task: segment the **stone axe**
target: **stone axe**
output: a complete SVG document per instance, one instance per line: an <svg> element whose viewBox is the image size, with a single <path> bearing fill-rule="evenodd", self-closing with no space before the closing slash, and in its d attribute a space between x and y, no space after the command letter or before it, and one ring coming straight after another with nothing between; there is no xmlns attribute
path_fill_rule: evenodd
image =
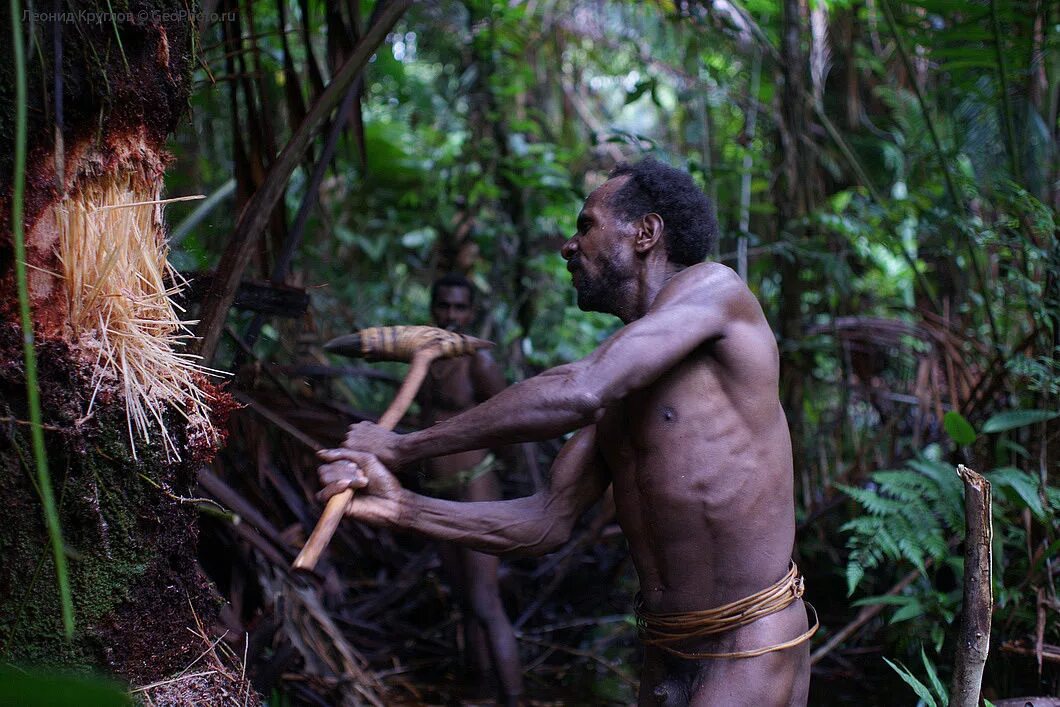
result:
<svg viewBox="0 0 1060 707"><path fill-rule="evenodd" d="M493 346L492 342L430 326L392 326L363 329L356 333L336 338L325 344L325 350L353 357L363 357L367 359L410 362L411 366L394 399L378 422L379 426L392 431L411 404L433 361L440 358L452 358L472 353L476 350ZM349 489L330 498L316 526L292 566L297 570L312 571L336 530L355 491Z"/></svg>

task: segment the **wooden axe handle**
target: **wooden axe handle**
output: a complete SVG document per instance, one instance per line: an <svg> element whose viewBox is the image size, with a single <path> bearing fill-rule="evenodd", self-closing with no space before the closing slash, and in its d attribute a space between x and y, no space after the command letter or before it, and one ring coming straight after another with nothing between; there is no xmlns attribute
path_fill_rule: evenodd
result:
<svg viewBox="0 0 1060 707"><path fill-rule="evenodd" d="M351 488L330 498L324 511L310 536L292 565L295 570L312 571L337 529L344 515L345 509L355 493ZM433 346L416 352L413 357L410 368L395 398L381 417L378 424L385 429L392 430L411 404L429 369L431 362L441 354L441 349Z"/></svg>

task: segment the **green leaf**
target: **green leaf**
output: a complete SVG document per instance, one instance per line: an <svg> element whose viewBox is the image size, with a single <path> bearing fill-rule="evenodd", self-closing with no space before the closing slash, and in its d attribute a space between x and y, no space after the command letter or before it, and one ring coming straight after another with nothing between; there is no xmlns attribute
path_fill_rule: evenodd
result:
<svg viewBox="0 0 1060 707"><path fill-rule="evenodd" d="M1030 454L1026 447L1017 443L1010 439L1001 439L999 443L999 448L1009 450L1025 459L1030 459Z"/></svg>
<svg viewBox="0 0 1060 707"><path fill-rule="evenodd" d="M112 682L96 678L41 672L27 672L6 668L0 669L0 705L17 705L24 707L131 707L133 701L120 686Z"/></svg>
<svg viewBox="0 0 1060 707"><path fill-rule="evenodd" d="M437 233L433 227L427 226L406 232L401 238L402 245L407 248L417 248L432 243L436 239Z"/></svg>
<svg viewBox="0 0 1060 707"><path fill-rule="evenodd" d="M910 686L921 700L929 707L937 707L937 703L927 686L922 683L909 671L903 666L894 663L885 657L883 659L901 678L905 682Z"/></svg>
<svg viewBox="0 0 1060 707"><path fill-rule="evenodd" d="M975 430L967 420L959 413L955 411L949 411L944 415L943 424L945 430L954 442L959 445L966 446L974 443L976 436Z"/></svg>
<svg viewBox="0 0 1060 707"><path fill-rule="evenodd" d="M987 473L986 477L991 484L1000 489L1011 489L1021 499L1037 518L1045 520L1045 511L1039 495L1039 481L1036 476L1013 467L1003 467Z"/></svg>
<svg viewBox="0 0 1060 707"><path fill-rule="evenodd" d="M625 102L627 105L636 101L650 90L653 90L654 80L649 79L639 82L627 96Z"/></svg>
<svg viewBox="0 0 1060 707"><path fill-rule="evenodd" d="M846 570L846 576L848 588L848 596L852 595L857 586L864 576L865 572L861 564L855 561L848 563Z"/></svg>
<svg viewBox="0 0 1060 707"><path fill-rule="evenodd" d="M985 422L982 428L982 433L994 433L1022 427L1039 422L1048 421L1060 416L1060 412L1043 410L1013 410L1000 413L993 416Z"/></svg>
<svg viewBox="0 0 1060 707"><path fill-rule="evenodd" d="M944 704L948 703L948 695L945 687L939 678L936 669L930 660L926 656L926 654L922 646L921 651L922 661L925 667L929 679L936 696L939 698L940 703Z"/></svg>
<svg viewBox="0 0 1060 707"><path fill-rule="evenodd" d="M891 625L897 623L924 615L923 608L918 599L912 598L907 603L895 612L890 621Z"/></svg>

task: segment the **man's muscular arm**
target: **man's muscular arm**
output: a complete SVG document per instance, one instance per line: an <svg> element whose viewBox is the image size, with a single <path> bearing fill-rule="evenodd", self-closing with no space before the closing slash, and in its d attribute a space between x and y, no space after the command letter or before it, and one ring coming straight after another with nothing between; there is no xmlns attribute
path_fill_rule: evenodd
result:
<svg viewBox="0 0 1060 707"><path fill-rule="evenodd" d="M365 422L351 427L344 446L373 453L388 465L398 465L417 459L518 442L546 439L595 423L605 407L652 382L708 340L723 338L730 325L763 318L759 304L733 270L718 264L702 264L679 273L664 287L646 315L621 328L585 359L551 369L508 388L474 408L424 430L406 435L396 435Z"/></svg>
<svg viewBox="0 0 1060 707"><path fill-rule="evenodd" d="M508 386L501 368L487 350L479 350L473 356L470 366L470 371L476 404L481 403L503 391ZM498 446L492 450L501 461L505 469L510 472L518 467L520 454L522 454L534 480L536 490L542 487L540 481L541 474L537 462L534 447L530 443Z"/></svg>
<svg viewBox="0 0 1060 707"><path fill-rule="evenodd" d="M578 516L602 495L609 482L595 439L595 428L591 427L578 432L563 448L553 464L549 487L533 496L505 501L473 502L456 502L418 495L402 488L390 472L372 455L347 449L324 450L318 454L329 463L320 467L319 474L325 487L318 496L323 501L348 488L362 488L347 505L346 515L373 525L418 532L437 539L459 543L479 551L495 554L542 554L556 549L567 540Z"/></svg>

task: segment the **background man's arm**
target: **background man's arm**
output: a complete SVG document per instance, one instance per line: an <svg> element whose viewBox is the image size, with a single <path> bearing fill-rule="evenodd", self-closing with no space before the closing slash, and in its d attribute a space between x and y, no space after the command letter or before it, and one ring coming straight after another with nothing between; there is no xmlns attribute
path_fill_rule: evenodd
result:
<svg viewBox="0 0 1060 707"><path fill-rule="evenodd" d="M532 496L504 501L474 502L451 501L418 495L401 488L394 477L372 456L349 449L326 450L319 455L332 463L321 466L320 476L326 487L319 495L322 501L350 487L367 486L353 497L346 511L348 516L373 525L418 532L433 538L460 543L473 549L494 554L544 554L557 548L569 539L575 520L604 493L610 481L596 443L594 426L579 432L567 442L553 464L548 488ZM361 470L354 471L348 462L354 462Z"/></svg>
<svg viewBox="0 0 1060 707"><path fill-rule="evenodd" d="M372 452L391 466L417 459L506 444L550 438L595 423L606 407L634 390L647 386L706 341L724 336L725 327L736 317L762 317L758 303L732 270L719 265L693 275L700 279L682 282L680 287L665 288L646 315L620 329L585 359L559 366L510 387L472 409L422 431L398 436L364 422L351 427L345 442L346 447Z"/></svg>
<svg viewBox="0 0 1060 707"><path fill-rule="evenodd" d="M500 366L487 350L480 350L473 354L470 364L470 373L476 402L481 403L499 393L507 387L505 378Z"/></svg>

